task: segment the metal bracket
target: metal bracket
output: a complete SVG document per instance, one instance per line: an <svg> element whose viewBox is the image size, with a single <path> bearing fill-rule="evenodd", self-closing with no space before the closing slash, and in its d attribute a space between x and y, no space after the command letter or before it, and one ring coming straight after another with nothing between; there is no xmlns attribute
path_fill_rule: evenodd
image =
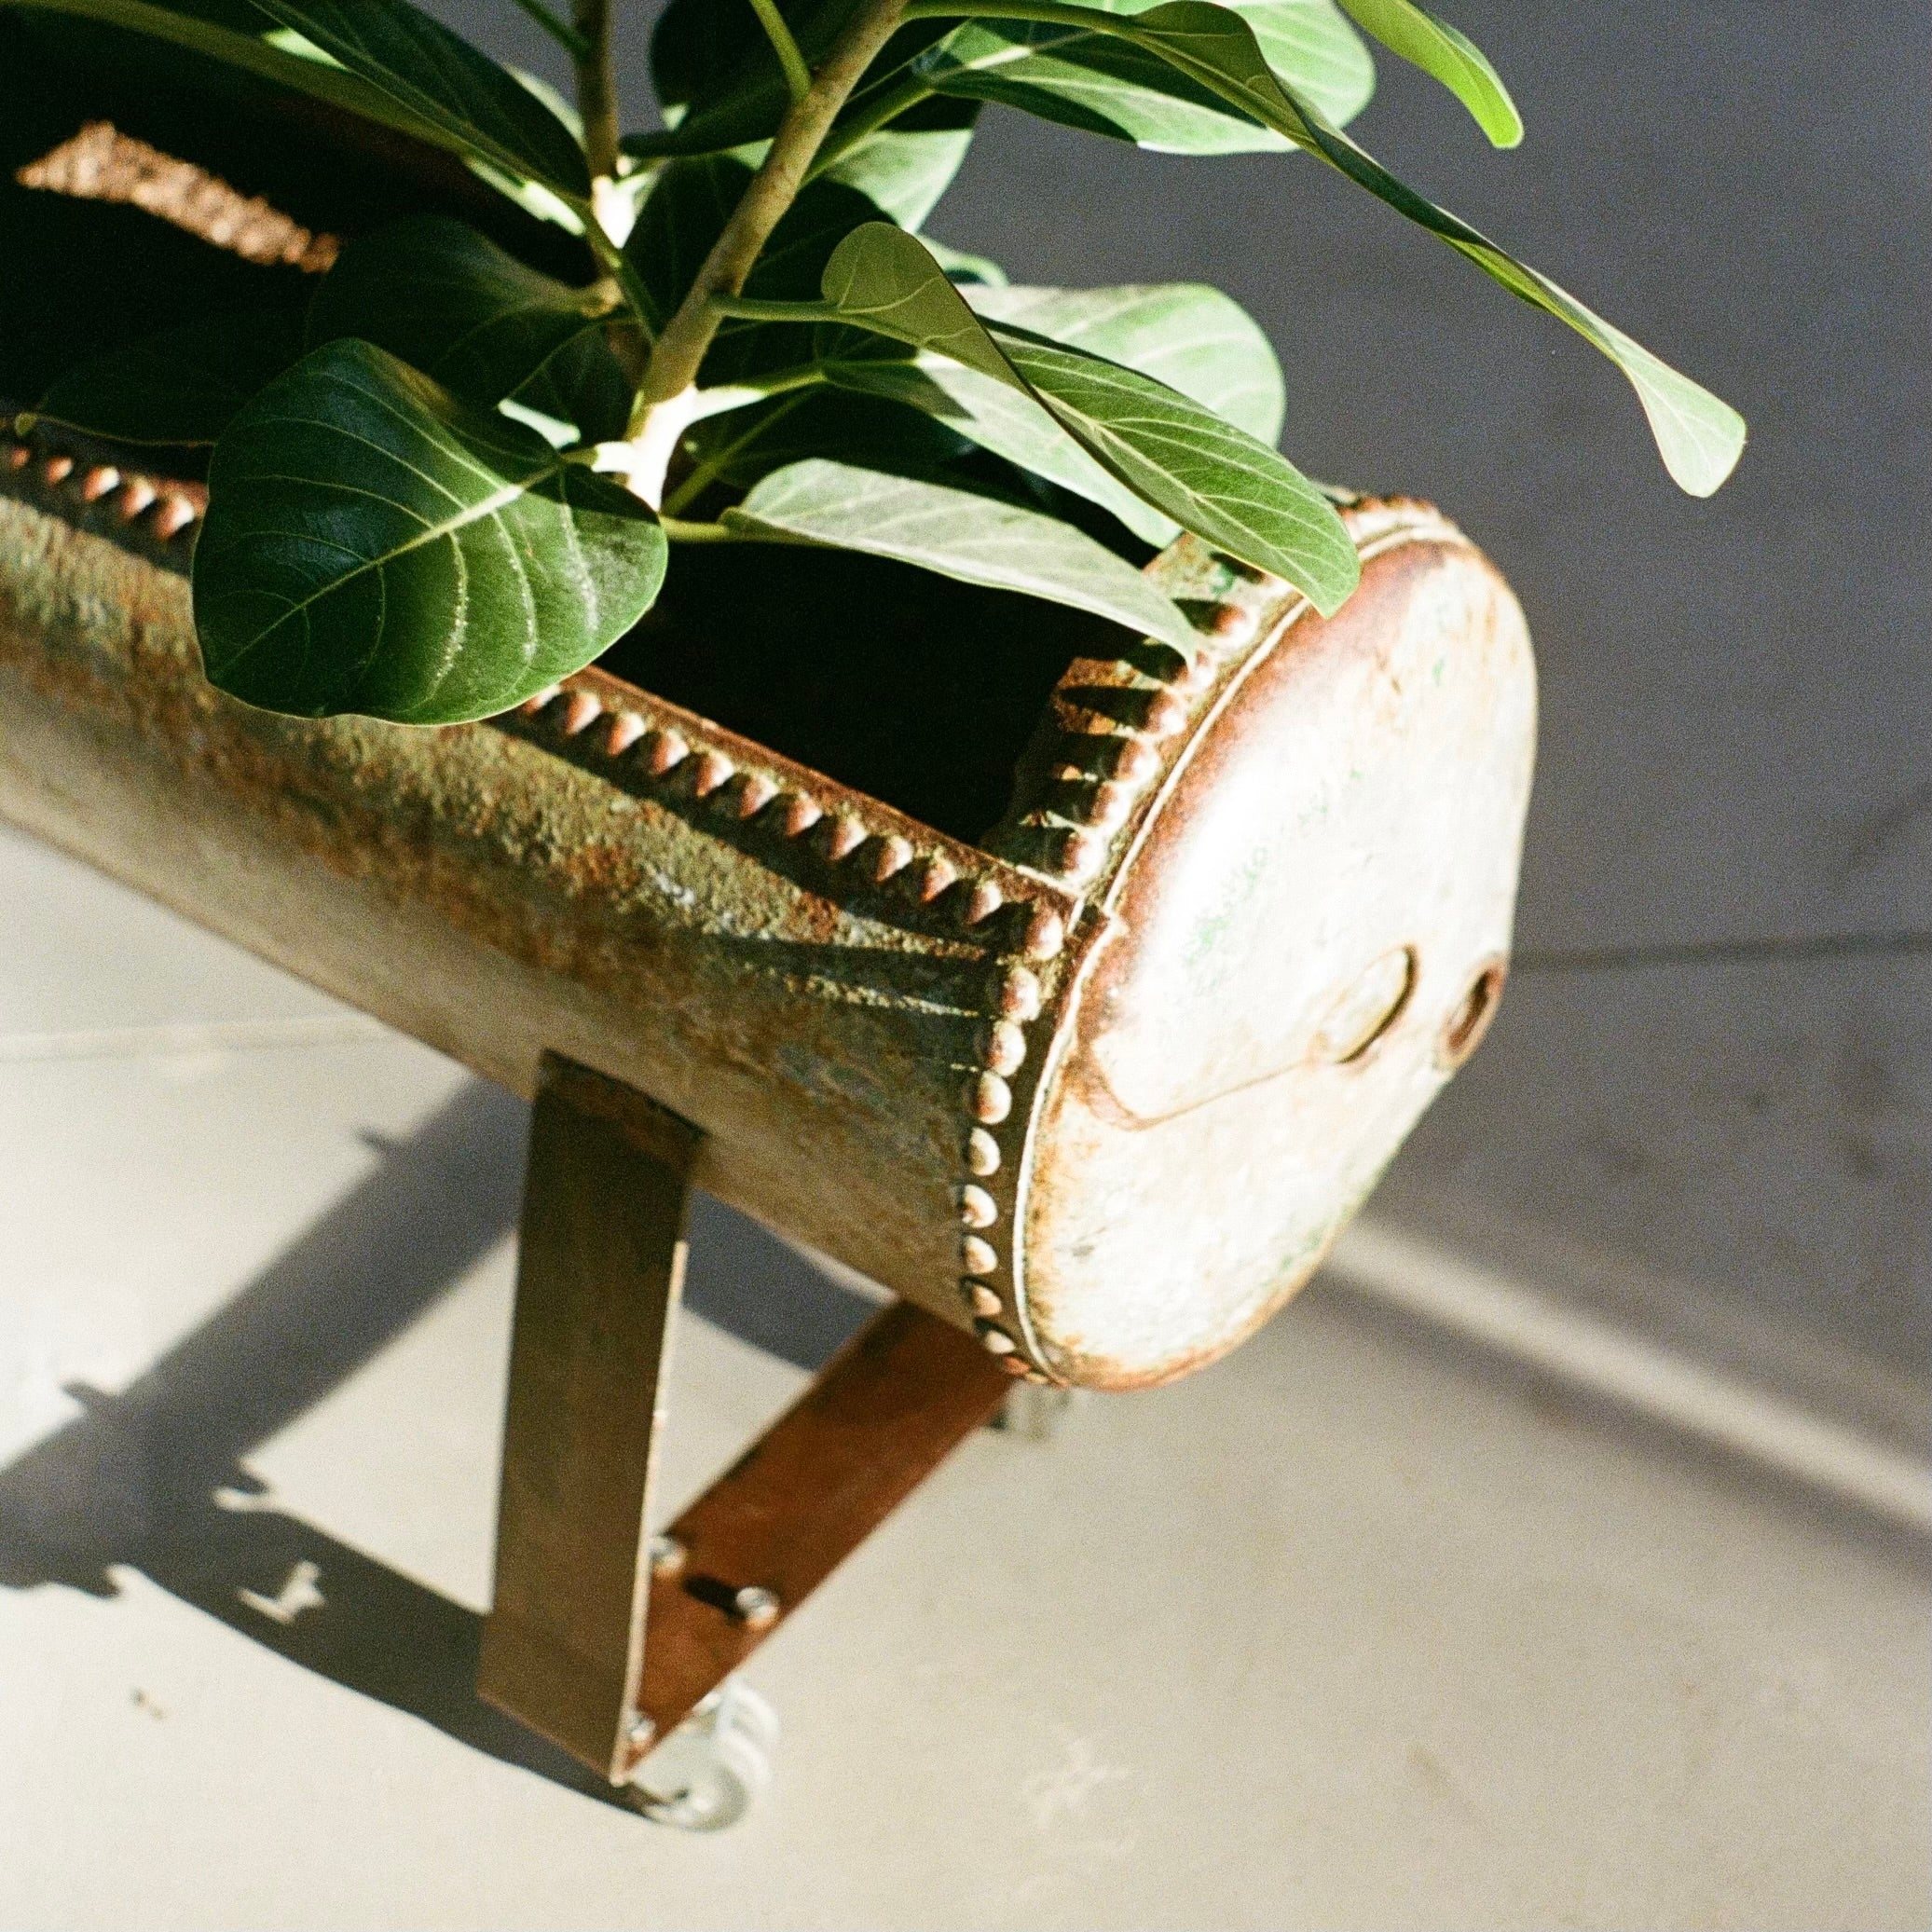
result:
<svg viewBox="0 0 1932 1932"><path fill-rule="evenodd" d="M681 1295L689 1196L704 1134L624 1084L553 1054L545 1056L532 1121L521 1235L492 1610L484 1628L479 1693L620 1784L1010 1391L1011 1380L970 1336L904 1301L888 1305L837 1354L798 1402L659 1538L647 1528L675 1314Z"/></svg>

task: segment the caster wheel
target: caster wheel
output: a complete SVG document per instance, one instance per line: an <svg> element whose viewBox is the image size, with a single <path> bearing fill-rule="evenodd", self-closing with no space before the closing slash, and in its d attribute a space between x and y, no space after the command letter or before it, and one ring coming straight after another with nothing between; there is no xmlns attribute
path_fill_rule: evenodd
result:
<svg viewBox="0 0 1932 1932"><path fill-rule="evenodd" d="M719 1831L740 1821L771 1777L771 1755L779 1733L776 1714L762 1697L733 1678L706 1698L691 1716L638 1765L631 1779L642 1813L655 1822L686 1830Z"/></svg>

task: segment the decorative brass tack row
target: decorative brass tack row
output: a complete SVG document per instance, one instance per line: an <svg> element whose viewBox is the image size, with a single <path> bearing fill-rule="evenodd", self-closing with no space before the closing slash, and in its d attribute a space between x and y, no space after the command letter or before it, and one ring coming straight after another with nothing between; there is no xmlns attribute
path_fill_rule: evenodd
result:
<svg viewBox="0 0 1932 1932"><path fill-rule="evenodd" d="M31 479L50 489L62 490L90 505L116 498L112 507L122 522L132 526L152 510L147 528L154 537L165 542L181 538L203 513L202 492L136 473L126 473L112 463L83 464L67 453L42 455L31 444L9 440L6 447L5 464L10 473L34 472Z"/></svg>
<svg viewBox="0 0 1932 1932"><path fill-rule="evenodd" d="M798 840L825 823L820 849L833 864L844 864L870 846L870 877L882 886L902 874L919 903L931 905L961 884L956 900L958 922L968 929L980 926L1009 903L1006 890L991 876L964 881L960 865L945 853L920 855L903 832L868 825L849 802L829 810L808 790L784 787L767 773L743 768L720 747L693 743L693 725L653 724L648 713L634 706L609 706L595 690L565 683L539 692L517 708L533 719L564 701L552 719L563 737L580 738L601 719L608 719L600 748L612 760L635 753L637 763L652 778L668 779L674 772L687 771L693 794L743 821L761 820L788 840ZM1066 918L1053 903L1033 901L1019 951L1036 962L1056 958L1065 943ZM1030 903L1017 898L1016 911Z"/></svg>

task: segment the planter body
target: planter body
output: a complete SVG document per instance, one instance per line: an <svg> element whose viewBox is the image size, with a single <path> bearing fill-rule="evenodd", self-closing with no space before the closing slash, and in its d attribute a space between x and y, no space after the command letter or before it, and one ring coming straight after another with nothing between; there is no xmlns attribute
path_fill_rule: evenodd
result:
<svg viewBox="0 0 1932 1932"><path fill-rule="evenodd" d="M548 1048L628 1082L705 1130L698 1180L719 1197L979 1335L1018 1372L1119 1388L1168 1379L1231 1348L1307 1278L1432 1096L1476 1041L1501 981L1533 747L1534 680L1521 613L1488 563L1424 505L1362 502L1347 513L1365 562L1362 591L1325 623L1279 582L1256 582L1185 540L1151 568L1166 588L1203 609L1199 665L1151 646L1071 666L1025 759L1008 816L975 847L594 670L513 717L429 733L354 719L309 724L247 709L200 678L185 577L192 494L103 474L83 447L14 445L0 473L0 813L525 1095Z"/></svg>

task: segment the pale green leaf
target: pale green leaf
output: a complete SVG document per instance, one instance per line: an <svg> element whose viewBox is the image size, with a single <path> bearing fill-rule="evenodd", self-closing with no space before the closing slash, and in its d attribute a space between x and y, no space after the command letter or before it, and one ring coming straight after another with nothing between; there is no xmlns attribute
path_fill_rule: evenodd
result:
<svg viewBox="0 0 1932 1932"><path fill-rule="evenodd" d="M952 103L952 116L960 125L885 129L847 148L817 178L844 184L867 197L884 214L909 230L919 230L956 175L971 144L978 102Z"/></svg>
<svg viewBox="0 0 1932 1932"><path fill-rule="evenodd" d="M740 535L802 541L896 559L962 581L1037 596L1093 613L1190 652L1198 641L1184 614L1137 570L1094 541L1055 518L961 489L811 459L779 470L757 484L742 505L722 514L725 526Z"/></svg>
<svg viewBox="0 0 1932 1932"><path fill-rule="evenodd" d="M1296 584L1326 615L1344 602L1360 575L1354 548L1328 500L1276 452L1165 385L1139 372L1001 323L983 324L915 238L876 223L848 235L828 265L821 287L836 317L954 361L1037 399L1076 441L1144 500L1218 549Z"/></svg>
<svg viewBox="0 0 1932 1932"><path fill-rule="evenodd" d="M1457 29L1407 0L1339 0L1355 23L1395 54L1438 80L1461 102L1495 147L1515 147L1523 138L1523 122L1508 89L1480 49ZM1270 55L1269 65L1293 88L1294 75ZM1314 103L1328 112L1319 99Z"/></svg>
<svg viewBox="0 0 1932 1932"><path fill-rule="evenodd" d="M467 226L444 216L412 216L352 241L322 283L308 311L309 346L351 336L377 344L470 401L492 405L506 400L576 429L579 440L595 441L622 435L630 410L630 386L604 337L609 301L594 289L575 288L532 269Z"/></svg>
<svg viewBox="0 0 1932 1932"><path fill-rule="evenodd" d="M209 510L193 558L194 611L208 676L221 689L261 707L310 717L353 711L410 723L447 723L500 712L594 659L650 608L663 579L667 545L652 512L616 485L559 456L530 431L462 402L426 377L368 343L338 340L314 351L245 406L213 451Z"/></svg>

